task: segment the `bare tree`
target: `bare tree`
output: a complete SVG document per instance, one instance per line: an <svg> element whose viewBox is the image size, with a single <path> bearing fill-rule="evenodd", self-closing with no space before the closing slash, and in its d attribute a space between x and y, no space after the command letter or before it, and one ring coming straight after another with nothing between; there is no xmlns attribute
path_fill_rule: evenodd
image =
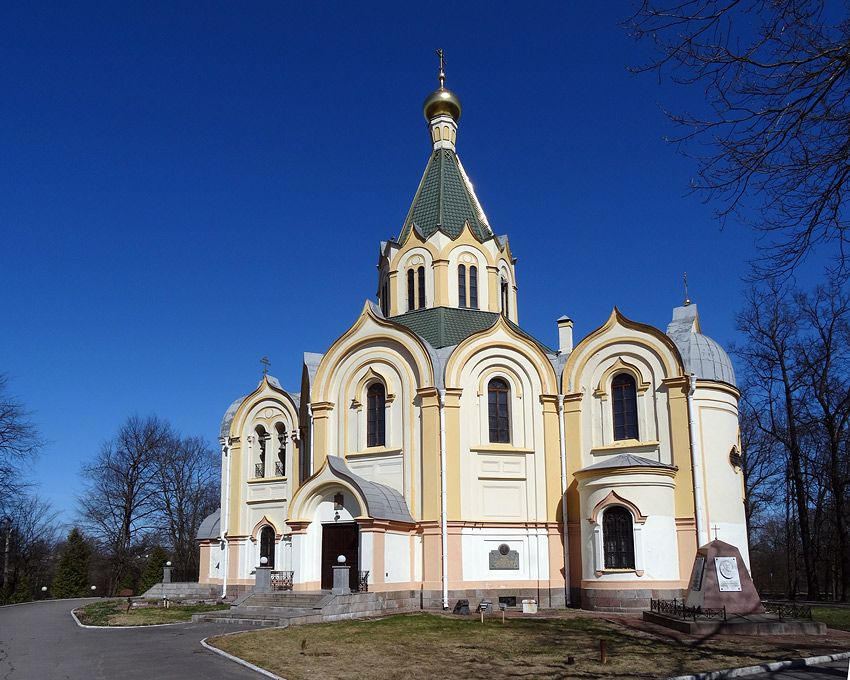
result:
<svg viewBox="0 0 850 680"><path fill-rule="evenodd" d="M199 551L196 542L197 532L203 519L217 507L219 502L218 479L219 466L217 455L206 441L199 437L174 438L162 451L157 464L156 481L157 493L155 502L162 529L172 550L172 556L180 579L194 580L198 577Z"/></svg>
<svg viewBox="0 0 850 680"><path fill-rule="evenodd" d="M110 591L115 591L133 571L132 549L134 540L144 533L157 527L156 514L159 508L157 500L158 487L156 483L158 463L174 438L170 425L154 416L143 418L132 416L124 423L114 438L106 442L93 462L83 467L82 474L85 485L84 494L78 499L82 524L109 554L111 563Z"/></svg>
<svg viewBox="0 0 850 680"><path fill-rule="evenodd" d="M799 312L789 300L789 293L776 283L771 281L763 285L752 288L747 295L745 308L738 314L738 329L744 336L746 342L735 350L746 364L748 377L746 391L749 404L760 413L759 428L782 445L787 457L787 468L798 525L809 596L816 599L820 594L809 513L808 482L800 421L798 393L804 380L796 360L800 345L799 326Z"/></svg>
<svg viewBox="0 0 850 680"><path fill-rule="evenodd" d="M57 515L49 503L31 494L18 495L16 505L9 509L4 534L4 578L0 599L4 603L29 601L37 594L42 586L49 586L53 568L52 560L53 552L58 536Z"/></svg>
<svg viewBox="0 0 850 680"><path fill-rule="evenodd" d="M636 71L654 71L680 84L697 88L708 104L697 113L673 112L667 114L684 129L676 141L698 159L699 177L692 186L718 202L721 219L733 214L745 220L751 209L757 216L753 225L766 236L768 250L756 272L790 271L819 244L834 245L837 270L846 275L850 264L847 192L850 185L850 5L816 0L643 0L628 24L636 37L654 43L657 56Z"/></svg>
<svg viewBox="0 0 850 680"><path fill-rule="evenodd" d="M745 490L745 511L749 543L754 545L764 530L766 525L774 516L777 498L781 496L784 474L784 457L781 445L777 441L768 431L763 420L761 411L747 401L748 392L744 388L740 414L740 424L742 467Z"/></svg>
<svg viewBox="0 0 850 680"><path fill-rule="evenodd" d="M829 542L837 548L837 571L839 578L839 598L845 601L850 593L850 531L847 515L850 505L848 494L850 487L850 462L847 455L850 418L850 296L836 285L819 286L812 295L800 294L796 300L808 332L805 342L801 343L799 355L802 373L805 377L804 397L801 401L813 442L813 463L817 469L816 479L821 480L823 502L815 506L829 515L828 522L816 521L815 526L833 530L835 540Z"/></svg>
<svg viewBox="0 0 850 680"><path fill-rule="evenodd" d="M21 493L28 485L21 473L21 467L34 457L42 446L42 441L35 426L30 419L30 415L24 408L19 401L7 393L8 377L0 373L0 516L9 514L14 507Z"/></svg>

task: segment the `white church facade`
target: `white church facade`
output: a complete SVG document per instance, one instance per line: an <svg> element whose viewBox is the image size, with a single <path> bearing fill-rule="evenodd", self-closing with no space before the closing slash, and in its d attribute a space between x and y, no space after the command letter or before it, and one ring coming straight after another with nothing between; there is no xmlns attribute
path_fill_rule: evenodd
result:
<svg viewBox="0 0 850 680"><path fill-rule="evenodd" d="M548 347L519 328L515 265L507 237L494 234L456 152L460 102L444 85L441 70L440 87L424 102L432 153L398 238L380 244L377 303L366 302L355 322L322 354L305 353L300 393L287 392L271 375L228 408L220 429L222 472L221 508L200 528L201 583L220 584L224 591L249 587L262 557L298 592L331 588L331 567L342 553L351 567L351 585L375 591L419 591L425 606L448 607L458 598L534 597L543 607L571 604L600 609L647 606L649 597L678 597L686 588L696 550L716 535L748 556L739 450L738 396L731 361L720 346L702 333L695 304L675 308L666 332L628 319L615 308L603 325L574 345L570 319L558 319L558 348Z"/></svg>

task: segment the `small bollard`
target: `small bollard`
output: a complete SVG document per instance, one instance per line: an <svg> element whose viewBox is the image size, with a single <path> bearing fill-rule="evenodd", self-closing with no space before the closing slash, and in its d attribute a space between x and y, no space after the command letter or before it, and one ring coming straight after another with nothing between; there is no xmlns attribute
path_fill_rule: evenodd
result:
<svg viewBox="0 0 850 680"><path fill-rule="evenodd" d="M607 663L607 657L606 642L604 639L600 639L600 661L603 665Z"/></svg>

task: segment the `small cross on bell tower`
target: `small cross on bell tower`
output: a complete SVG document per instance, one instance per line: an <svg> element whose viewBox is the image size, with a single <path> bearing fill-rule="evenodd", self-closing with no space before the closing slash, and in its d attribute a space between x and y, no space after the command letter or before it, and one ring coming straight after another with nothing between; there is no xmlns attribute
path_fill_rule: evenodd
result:
<svg viewBox="0 0 850 680"><path fill-rule="evenodd" d="M271 364L270 360L267 356L263 356L260 361L260 362L263 366L263 375L264 377L268 375L268 369Z"/></svg>

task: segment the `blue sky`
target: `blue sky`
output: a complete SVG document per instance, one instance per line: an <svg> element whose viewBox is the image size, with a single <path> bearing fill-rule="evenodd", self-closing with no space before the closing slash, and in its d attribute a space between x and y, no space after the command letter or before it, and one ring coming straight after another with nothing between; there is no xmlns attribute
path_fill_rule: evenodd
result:
<svg viewBox="0 0 850 680"><path fill-rule="evenodd" d="M691 297L699 305L704 331L726 345L735 338L734 322L749 258L756 253L753 234L731 222L721 231L711 208L686 190L696 166L663 140L674 131L661 109L700 108L701 97L626 70L648 55L619 24L630 15L628 3L523 3L416 3L6 3L0 10L0 234L0 282L3 294L0 370L10 374L12 391L29 407L49 444L29 473L40 482L40 490L71 522L81 467L131 414L159 414L187 434L200 434L215 442L221 415L233 399L254 390L265 354L285 387L298 390L302 352L323 350L354 321L365 299L375 297L378 242L398 233L431 149L420 103L436 85L436 46L446 50L448 84L464 102L457 149L496 233L508 233L517 262L520 324L543 341L556 345L556 317L570 315L580 338L605 321L615 303L628 317L664 328L682 295L682 271L688 271Z"/></svg>

